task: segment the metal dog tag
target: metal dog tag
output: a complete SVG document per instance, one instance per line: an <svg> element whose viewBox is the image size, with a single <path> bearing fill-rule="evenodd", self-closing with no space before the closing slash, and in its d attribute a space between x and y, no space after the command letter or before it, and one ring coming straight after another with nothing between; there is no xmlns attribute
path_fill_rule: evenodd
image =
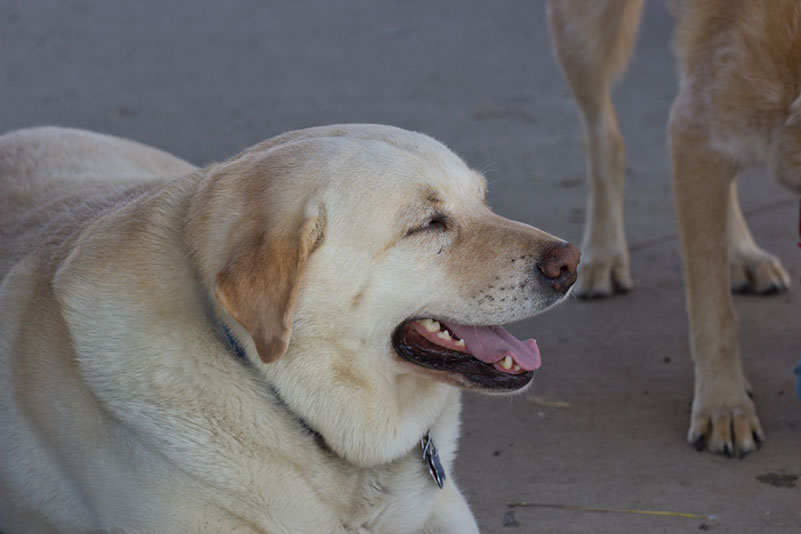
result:
<svg viewBox="0 0 801 534"><path fill-rule="evenodd" d="M436 446L428 431L425 436L421 439L422 457L431 476L441 490L446 478L444 470L440 461Z"/></svg>

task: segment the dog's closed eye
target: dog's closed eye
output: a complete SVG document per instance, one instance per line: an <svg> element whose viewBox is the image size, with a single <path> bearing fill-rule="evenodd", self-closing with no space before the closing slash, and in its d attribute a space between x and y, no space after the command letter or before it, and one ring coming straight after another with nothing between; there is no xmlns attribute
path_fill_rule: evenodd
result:
<svg viewBox="0 0 801 534"><path fill-rule="evenodd" d="M448 229L448 218L445 214L437 212L431 216L421 225L411 229L407 233L407 237L421 232L440 232Z"/></svg>

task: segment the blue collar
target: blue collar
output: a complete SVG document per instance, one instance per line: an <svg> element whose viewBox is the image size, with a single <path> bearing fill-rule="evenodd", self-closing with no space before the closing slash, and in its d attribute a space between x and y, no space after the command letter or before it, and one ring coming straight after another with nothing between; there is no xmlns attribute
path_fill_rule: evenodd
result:
<svg viewBox="0 0 801 534"><path fill-rule="evenodd" d="M244 349L241 345L233 336L227 326L223 324L223 328L226 335L229 343L239 358L247 362L247 357L246 353Z"/></svg>

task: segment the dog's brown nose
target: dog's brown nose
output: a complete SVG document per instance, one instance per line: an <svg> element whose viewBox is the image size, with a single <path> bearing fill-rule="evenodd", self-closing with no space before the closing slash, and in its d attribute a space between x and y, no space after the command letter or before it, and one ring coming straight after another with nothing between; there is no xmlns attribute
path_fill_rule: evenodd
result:
<svg viewBox="0 0 801 534"><path fill-rule="evenodd" d="M538 268L542 273L548 279L555 290L561 293L566 293L576 280L577 276L577 269L580 259L581 253L576 247L569 243L563 243L556 246L545 253L542 258L537 264Z"/></svg>

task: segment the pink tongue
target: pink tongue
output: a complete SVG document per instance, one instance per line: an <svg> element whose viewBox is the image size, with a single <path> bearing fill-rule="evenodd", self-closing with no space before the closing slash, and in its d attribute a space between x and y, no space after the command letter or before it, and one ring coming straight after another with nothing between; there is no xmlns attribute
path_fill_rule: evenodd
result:
<svg viewBox="0 0 801 534"><path fill-rule="evenodd" d="M507 355L511 355L515 362L523 369L527 371L538 369L541 364L540 352L534 339L530 339L524 342L516 338L502 327L498 326L468 326L447 324L443 323L446 328L466 343L467 351L476 358L486 363L494 363L499 361Z"/></svg>

